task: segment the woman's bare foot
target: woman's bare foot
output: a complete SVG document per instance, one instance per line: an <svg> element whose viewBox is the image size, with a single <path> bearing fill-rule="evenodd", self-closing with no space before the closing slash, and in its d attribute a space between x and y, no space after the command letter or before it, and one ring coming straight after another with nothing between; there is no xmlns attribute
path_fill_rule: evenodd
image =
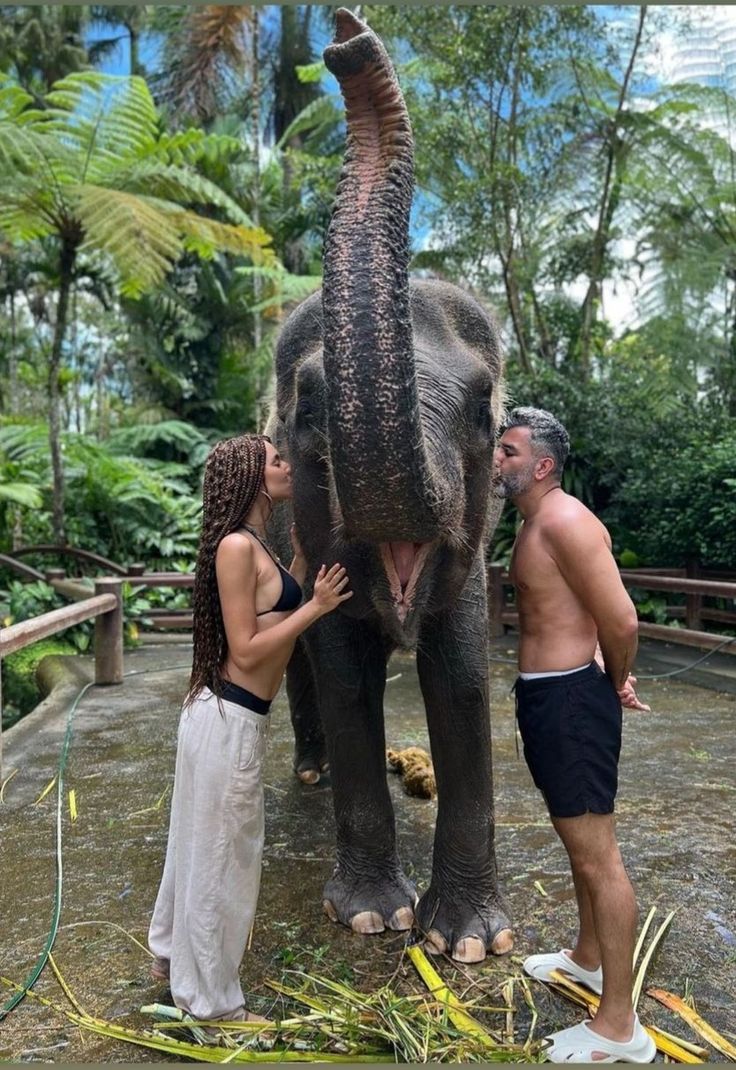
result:
<svg viewBox="0 0 736 1070"><path fill-rule="evenodd" d="M150 967L150 975L153 980L159 982L168 982L170 977L170 960L163 957L155 956Z"/></svg>
<svg viewBox="0 0 736 1070"><path fill-rule="evenodd" d="M253 1012L246 1011L242 1021L249 1022L267 1024L274 1024L273 1021L262 1016L258 1015Z"/></svg>

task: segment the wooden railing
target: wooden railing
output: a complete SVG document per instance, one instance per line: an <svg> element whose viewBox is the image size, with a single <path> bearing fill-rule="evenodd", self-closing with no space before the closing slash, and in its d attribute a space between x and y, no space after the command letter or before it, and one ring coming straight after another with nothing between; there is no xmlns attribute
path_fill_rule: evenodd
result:
<svg viewBox="0 0 736 1070"><path fill-rule="evenodd" d="M736 625L736 612L704 605L703 598L712 597L736 600L736 583L729 580L687 577L685 570L621 570L621 578L626 587L669 592L686 596L685 606L667 606L669 615L685 619L685 628L643 621L639 622L639 631L641 635L666 641L713 650L723 644L723 653L736 654L736 641L728 644L729 636L702 630L704 620ZM504 590L512 585L505 567L491 564L488 569L488 582L491 636L502 636L506 627L518 627L518 615L512 603L506 601Z"/></svg>
<svg viewBox="0 0 736 1070"><path fill-rule="evenodd" d="M120 684L123 677L123 617L121 585L123 581L119 578L104 577L96 580L94 595L65 606L17 623L0 630L0 664L5 656L29 646L36 641L59 633L74 625L90 619L95 619L94 651L95 657L95 684ZM2 775L2 694L0 673L0 778Z"/></svg>

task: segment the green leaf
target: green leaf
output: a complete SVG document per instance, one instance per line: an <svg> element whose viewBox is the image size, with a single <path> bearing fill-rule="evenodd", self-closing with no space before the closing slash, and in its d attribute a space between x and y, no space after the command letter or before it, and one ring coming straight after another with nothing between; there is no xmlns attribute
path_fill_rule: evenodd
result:
<svg viewBox="0 0 736 1070"><path fill-rule="evenodd" d="M39 489L29 484L5 482L0 484L0 500L4 500L12 502L31 509L40 509L43 503L43 499Z"/></svg>

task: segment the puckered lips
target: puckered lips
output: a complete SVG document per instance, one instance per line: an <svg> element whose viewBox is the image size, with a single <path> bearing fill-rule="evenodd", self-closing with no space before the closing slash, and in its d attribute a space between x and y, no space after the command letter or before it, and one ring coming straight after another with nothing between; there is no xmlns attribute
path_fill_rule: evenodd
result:
<svg viewBox="0 0 736 1070"><path fill-rule="evenodd" d="M399 621L403 624L413 606L413 601L418 580L430 550L431 543L425 542L393 541L379 544L383 564L389 583L394 605Z"/></svg>

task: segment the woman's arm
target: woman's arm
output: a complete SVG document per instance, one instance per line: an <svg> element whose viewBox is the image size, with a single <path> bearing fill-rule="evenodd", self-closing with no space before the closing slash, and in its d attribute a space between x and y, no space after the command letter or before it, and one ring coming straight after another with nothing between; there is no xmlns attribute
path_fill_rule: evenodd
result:
<svg viewBox="0 0 736 1070"><path fill-rule="evenodd" d="M346 592L347 578L345 570L338 565L333 565L329 572L323 565L317 576L313 597L283 620L262 632L257 631L256 607L257 569L255 550L247 538L235 535L225 537L219 545L216 557L216 574L229 653L237 667L244 672L249 672L290 650L298 637L315 621L351 596L352 592Z"/></svg>

